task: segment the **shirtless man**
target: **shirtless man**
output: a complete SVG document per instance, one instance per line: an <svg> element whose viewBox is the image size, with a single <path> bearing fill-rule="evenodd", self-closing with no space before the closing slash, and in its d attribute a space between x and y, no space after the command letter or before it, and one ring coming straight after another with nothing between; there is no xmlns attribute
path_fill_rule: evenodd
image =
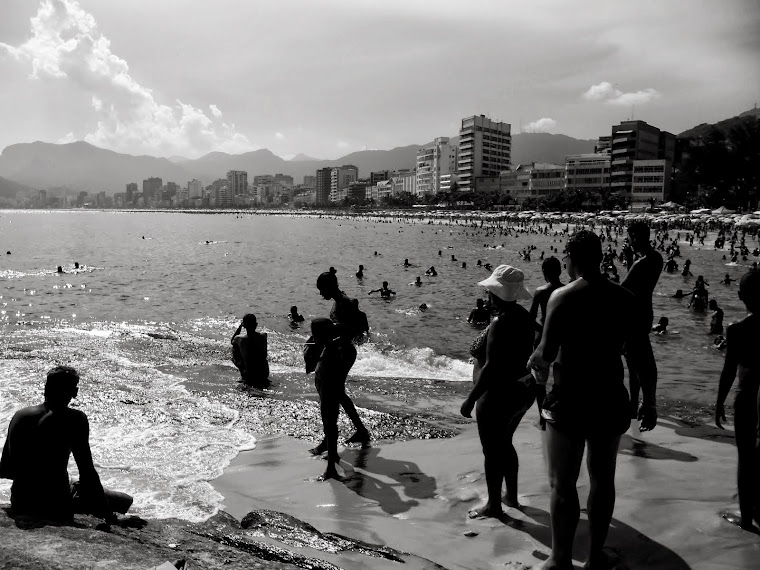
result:
<svg viewBox="0 0 760 570"><path fill-rule="evenodd" d="M551 489L550 511L551 515L552 552L543 569L572 570L572 547L580 512L576 485L584 452L584 447L588 446L587 466L590 480L590 489L587 506L590 530L589 557L585 567L589 569L607 567L603 550L614 508L615 498L614 476L620 436L630 427L629 398L624 383L624 372L621 357L624 345L628 344L632 359L639 357L637 351L644 344L639 337L647 335L638 322L633 296L630 292L604 278L600 272L601 242L592 231L579 231L568 241L565 261L572 283L556 290L550 297L541 341L529 359L528 366L544 379L548 376L550 364L554 362L554 383L544 402L542 413L548 424L545 441ZM656 426L655 381L653 376L642 374L640 378L644 401L639 412L641 432ZM617 326L607 328L604 335L598 335L598 323L608 321L612 317Z"/></svg>
<svg viewBox="0 0 760 570"><path fill-rule="evenodd" d="M722 429L722 422L726 421L724 403L738 374L738 388L734 404L734 427L738 458L738 486L740 513L741 518L738 522L741 528L754 532L760 532L753 524L753 520L760 526L760 490L757 485L760 478L760 441L758 437L758 420L760 413L758 394L760 390L760 360L757 349L757 340L760 336L760 323L758 319L760 308L760 272L751 271L740 278L739 297L744 303L750 315L738 322L728 326L726 336L727 346L726 357L720 378L715 413L715 424ZM727 520L733 521L731 515L724 515Z"/></svg>
<svg viewBox="0 0 760 570"><path fill-rule="evenodd" d="M539 344L542 335L546 314L547 304L552 293L557 289L564 286L560 279L562 268L561 264L558 259L552 256L544 260L542 264L542 271L546 284L538 287L535 292L530 310L530 315L535 325L535 337L534 348ZM546 384L537 384L536 391L536 402L540 414L542 404L546 394ZM542 430L545 430L545 419L539 415L539 425Z"/></svg>
<svg viewBox="0 0 760 570"><path fill-rule="evenodd" d="M383 281L381 288L368 292L368 296L374 293L380 293L381 298L386 299L390 299L392 295L396 295L395 291L389 289L389 285L387 281Z"/></svg>
<svg viewBox="0 0 760 570"><path fill-rule="evenodd" d="M89 443L89 421L82 411L67 407L78 394L79 375L76 370L67 366L56 366L47 373L44 403L24 408L16 412L11 420L0 463L0 477L14 480L11 489L11 505L15 514L56 521L71 522L75 513L90 514L103 519L110 524L119 520L113 512L126 513L133 501L132 497L123 493L104 490L94 466ZM77 464L80 478L78 482L70 484L67 467L72 452Z"/></svg>
<svg viewBox="0 0 760 570"><path fill-rule="evenodd" d="M632 347L634 352L640 355L638 359L632 358L628 349L626 351L626 360L629 372L630 390L630 413L632 418L636 418L639 402L639 396L642 376L653 376L656 384L657 368L648 334L652 327L654 318L652 303L653 292L663 268L663 260L661 255L653 249L649 240L650 234L649 226L644 221L634 221L628 228L629 239L634 252L641 256L634 262L621 285L634 294L636 314L640 329L643 334L635 336L635 340L641 342L641 346Z"/></svg>
<svg viewBox="0 0 760 570"><path fill-rule="evenodd" d="M241 375L241 381L250 386L262 387L267 385L269 377L269 367L267 359L267 334L256 332L257 320L254 314L246 314L233 336L231 342L233 349L233 360ZM246 328L246 334L241 334L242 328Z"/></svg>

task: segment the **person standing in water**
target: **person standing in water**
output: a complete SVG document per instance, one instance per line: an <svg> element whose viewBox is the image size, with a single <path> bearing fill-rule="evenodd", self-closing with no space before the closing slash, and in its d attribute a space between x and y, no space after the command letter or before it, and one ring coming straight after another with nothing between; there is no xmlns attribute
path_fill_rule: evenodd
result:
<svg viewBox="0 0 760 570"><path fill-rule="evenodd" d="M330 320L337 325L336 329L341 343L341 353L345 361L346 373L347 375L356 360L357 352L353 342L354 338L363 334L364 323L360 322L360 317L357 313L357 305L339 288L336 270L331 266L329 271L321 273L317 280L317 288L323 299L334 301L330 314ZM359 443L365 446L370 440L370 435L363 423L352 400L344 389L339 396L340 404L357 430L345 443ZM324 439L318 446L310 450L311 454L318 455L327 451L327 443Z"/></svg>
<svg viewBox="0 0 760 570"><path fill-rule="evenodd" d="M534 348L539 345L543 331L543 326L546 316L546 308L551 294L557 289L564 286L560 279L562 268L560 261L556 258L552 256L544 260L542 264L542 271L546 284L538 287L534 294L530 310L530 314L535 326ZM538 383L536 389L536 401L538 408L540 414L542 404L546 394L546 385L543 383ZM542 430L545 430L545 419L539 415L539 425Z"/></svg>
<svg viewBox="0 0 760 570"><path fill-rule="evenodd" d="M479 325L488 324L490 321L490 312L485 308L483 299L480 298L476 300L476 306L470 313L467 319L467 322L475 325Z"/></svg>
<svg viewBox="0 0 760 570"><path fill-rule="evenodd" d="M386 299L390 299L392 295L396 295L395 291L389 289L389 285L387 281L383 281L381 288L374 290L368 291L368 295L375 293L380 293L381 298Z"/></svg>
<svg viewBox="0 0 760 570"><path fill-rule="evenodd" d="M652 302L653 292L663 268L663 257L653 248L649 240L651 230L645 221L634 221L628 228L629 239L634 252L640 256L629 269L628 273L621 283L622 287L633 293L636 307L636 313L641 334L632 336L633 342L642 342L641 346L636 346L631 349L640 356L636 360L628 355L628 348L626 348L626 360L629 371L630 393L630 417L635 418L637 414L642 376L653 377L656 385L657 367L648 334L654 323L654 318Z"/></svg>
<svg viewBox="0 0 760 570"><path fill-rule="evenodd" d="M592 232L581 230L567 241L566 268L572 282L554 291L549 300L541 341L530 357L527 365L540 377L547 377L553 361L553 388L548 392L541 412L547 423L545 445L551 489L550 505L552 548L550 557L541 566L546 569L572 569L573 542L580 514L577 483L585 448L588 447L587 462L590 484L587 506L590 544L586 568L609 568L603 549L615 505L615 470L620 437L630 427L629 396L625 387L621 355L625 345L631 359L639 359L645 344L641 337L648 337L649 330L644 331L632 292L605 279L599 270L602 256L600 238ZM655 379L652 366L639 369L643 402L638 414L641 431L651 430L656 426ZM598 325L613 318L615 325L599 335Z"/></svg>
<svg viewBox="0 0 760 570"><path fill-rule="evenodd" d="M233 361L240 372L242 382L249 386L261 388L267 386L269 382L269 367L267 357L267 334L256 332L257 320L254 314L246 314L243 318L241 323L233 335L231 340ZM245 328L245 333L240 332Z"/></svg>
<svg viewBox="0 0 760 570"><path fill-rule="evenodd" d="M740 515L739 525L743 529L759 533L752 521L760 527L760 441L758 435L758 421L760 417L760 358L757 348L757 341L760 336L760 323L758 315L760 308L760 272L750 271L740 279L738 295L750 314L742 320L728 326L726 336L726 356L721 374L715 412L715 424L723 430L722 422L726 421L724 403L738 374L738 388L734 402L735 424L734 428L738 457L738 484Z"/></svg>

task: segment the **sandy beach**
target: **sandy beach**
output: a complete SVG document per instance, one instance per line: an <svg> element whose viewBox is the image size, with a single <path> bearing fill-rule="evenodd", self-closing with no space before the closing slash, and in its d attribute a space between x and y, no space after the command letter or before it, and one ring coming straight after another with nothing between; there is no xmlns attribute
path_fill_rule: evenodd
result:
<svg viewBox="0 0 760 570"><path fill-rule="evenodd" d="M510 518L470 520L467 510L484 503L485 489L480 445L474 421L456 438L379 444L367 449L347 448L342 450L343 481L317 482L325 462L308 454L309 443L285 436L259 434L257 449L240 454L213 486L224 495L225 510L239 519L254 508L281 511L307 522L323 532L331 532L375 544L382 544L410 554L423 567L483 569L531 567L547 557L551 544L548 513L549 491L536 412L532 408L515 434L515 443L520 459L520 499L524 510L506 509ZM664 417L653 432L640 435L636 426L623 436L618 459L616 507L607 546L621 558L617 568L666 568L671 569L760 568L760 537L740 530L721 518L723 511L735 511L736 454L732 431L708 427L692 427ZM358 554L332 554L303 548L303 552L345 568L392 568L399 563ZM575 559L578 568L586 558L587 520L583 513L576 536ZM588 477L582 472L578 487L583 506L588 492Z"/></svg>

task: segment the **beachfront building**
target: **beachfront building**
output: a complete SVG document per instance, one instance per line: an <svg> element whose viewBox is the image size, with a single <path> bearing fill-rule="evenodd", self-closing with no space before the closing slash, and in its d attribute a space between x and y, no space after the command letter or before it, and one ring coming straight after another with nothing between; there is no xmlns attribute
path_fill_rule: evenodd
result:
<svg viewBox="0 0 760 570"><path fill-rule="evenodd" d="M293 194L292 201L293 207L299 207L312 206L316 205L317 193L315 188L307 187L304 186ZM307 178L315 178L313 177L304 177Z"/></svg>
<svg viewBox="0 0 760 570"><path fill-rule="evenodd" d="M326 206L330 201L332 167L326 167L316 171L314 188L316 188L316 205L321 206Z"/></svg>
<svg viewBox="0 0 760 570"><path fill-rule="evenodd" d="M188 182L188 199L193 200L197 199L202 198L203 194L203 185L198 179L194 179Z"/></svg>
<svg viewBox="0 0 760 570"><path fill-rule="evenodd" d="M226 175L228 183L228 187L234 196L246 196L248 193L248 175L246 171L236 170L229 170Z"/></svg>
<svg viewBox="0 0 760 570"><path fill-rule="evenodd" d="M662 203L668 200L670 189L672 170L672 163L665 159L633 161L632 171L631 200L633 209L640 209L655 203Z"/></svg>
<svg viewBox="0 0 760 570"><path fill-rule="evenodd" d="M134 202L138 194L138 187L137 183L128 183L126 186L126 190L124 198L124 205L132 205Z"/></svg>
<svg viewBox="0 0 760 570"><path fill-rule="evenodd" d="M349 184L358 180L358 167L351 165L344 165L339 167L335 167L331 169L331 178L330 201L334 203L343 201L348 195L348 190Z"/></svg>
<svg viewBox="0 0 760 570"><path fill-rule="evenodd" d="M583 191L588 192L593 196L599 196L610 189L610 168L611 158L609 153L589 153L585 154L567 155L565 165L565 189L569 191Z"/></svg>
<svg viewBox="0 0 760 570"><path fill-rule="evenodd" d="M302 186L306 188L316 188L316 176L312 175L304 175L303 181L303 185Z"/></svg>
<svg viewBox="0 0 760 570"><path fill-rule="evenodd" d="M476 192L495 193L509 196L519 203L529 198L541 199L565 190L565 166L547 163L534 162L529 164L519 165L513 170L502 171L498 176L477 177L476 182Z"/></svg>
<svg viewBox="0 0 760 570"><path fill-rule="evenodd" d="M287 188L292 189L294 185L294 180L292 176L279 173L274 175L273 179L273 183L283 188Z"/></svg>
<svg viewBox="0 0 760 570"><path fill-rule="evenodd" d="M457 147L451 145L449 137L437 137L431 146L420 148L417 153L416 162L416 194L420 196L436 194L441 191L441 176L455 173L457 168Z"/></svg>
<svg viewBox="0 0 760 570"><path fill-rule="evenodd" d="M612 137L610 136L600 136L594 149L594 154L604 154L602 153L610 154L611 149Z"/></svg>
<svg viewBox="0 0 760 570"><path fill-rule="evenodd" d="M370 180L369 178L370 185L375 185L379 182L386 181L390 179L391 175L391 171L387 170L381 171L375 171L370 173Z"/></svg>
<svg viewBox="0 0 760 570"><path fill-rule="evenodd" d="M484 115L477 115L462 119L459 135L457 165L458 183L461 191L472 191L475 187L475 179L482 176L491 177L497 176L503 171L510 170L511 158L511 124L491 120Z"/></svg>
<svg viewBox="0 0 760 570"><path fill-rule="evenodd" d="M163 185L162 179L157 177L152 177L142 181L142 192L146 207L148 205L157 199L160 199L160 192Z"/></svg>
<svg viewBox="0 0 760 570"><path fill-rule="evenodd" d="M415 195L417 194L416 183L417 180L415 171L406 171L404 172L399 172L391 178L392 186L391 196L396 196L403 193L407 193Z"/></svg>
<svg viewBox="0 0 760 570"><path fill-rule="evenodd" d="M458 175L454 172L445 174L441 174L439 178L439 192L444 193L449 193L453 190L458 188Z"/></svg>
<svg viewBox="0 0 760 570"><path fill-rule="evenodd" d="M634 161L666 160L671 166L675 158L675 135L661 130L641 120L625 121L612 127L611 146L611 191L626 195L631 201L634 208L641 203L635 203L638 197L634 197L632 191L633 187Z"/></svg>

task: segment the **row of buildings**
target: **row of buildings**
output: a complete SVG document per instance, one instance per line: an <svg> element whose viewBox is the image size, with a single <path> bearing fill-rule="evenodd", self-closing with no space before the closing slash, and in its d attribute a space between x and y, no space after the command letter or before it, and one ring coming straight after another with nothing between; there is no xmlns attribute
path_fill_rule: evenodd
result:
<svg viewBox="0 0 760 570"><path fill-rule="evenodd" d="M136 183L127 184L125 192L114 195L113 205L117 207L224 207L325 205L368 201L381 202L385 199L406 193L421 197L454 192L485 192L505 195L518 204L529 199L540 199L565 190L580 190L595 194L610 192L624 195L634 207L667 200L676 156L676 136L641 121L625 121L612 127L611 134L600 137L593 153L568 155L563 164L534 163L515 165L511 163L511 124L491 120L483 114L462 119L458 142L442 136L418 150L413 170L377 171L361 177L358 167L350 164L318 169L315 174L305 176L302 184L295 184L293 177L285 174L256 175L249 184L247 171L230 170L225 177L205 186L198 180L189 181L185 187L156 178L144 180L140 189Z"/></svg>

